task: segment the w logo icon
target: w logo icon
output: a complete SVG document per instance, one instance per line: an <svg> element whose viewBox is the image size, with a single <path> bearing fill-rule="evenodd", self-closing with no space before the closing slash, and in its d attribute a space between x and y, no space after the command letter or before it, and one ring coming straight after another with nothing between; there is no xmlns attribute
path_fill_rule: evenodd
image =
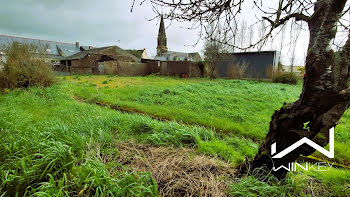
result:
<svg viewBox="0 0 350 197"><path fill-rule="evenodd" d="M282 151L276 155L271 158L281 158L283 157L297 148L304 144L307 144L323 154L329 158L334 158L334 127L329 130L329 148L330 150L328 151L309 139L305 137L296 142ZM273 143L271 146L271 155L274 155L276 152L276 143Z"/></svg>

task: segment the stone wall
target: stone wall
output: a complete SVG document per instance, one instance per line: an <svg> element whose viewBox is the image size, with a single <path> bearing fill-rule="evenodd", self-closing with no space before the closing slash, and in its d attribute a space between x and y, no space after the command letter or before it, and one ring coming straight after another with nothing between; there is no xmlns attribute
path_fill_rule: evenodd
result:
<svg viewBox="0 0 350 197"><path fill-rule="evenodd" d="M159 73L160 71L160 61L156 60L145 59L141 59L141 63L147 63L148 65L148 73L150 74L155 73Z"/></svg>
<svg viewBox="0 0 350 197"><path fill-rule="evenodd" d="M105 61L104 64L104 74L115 74L121 76L143 76L151 74L151 72L149 64L145 63L126 62L116 61Z"/></svg>
<svg viewBox="0 0 350 197"><path fill-rule="evenodd" d="M107 61L103 62L104 64L104 74L115 74L113 75L117 74L117 71L118 61Z"/></svg>
<svg viewBox="0 0 350 197"><path fill-rule="evenodd" d="M81 60L73 60L69 61L61 62L64 67L67 68L67 72L74 74L114 74L122 76L143 76L155 73L159 73L164 76L191 77L201 77L201 71L199 68L197 63L188 61L168 61L146 60L144 59L140 61L143 63L132 62L131 63L127 57L125 58L121 57L116 60L112 60L104 61L104 56L100 54L90 54Z"/></svg>
<svg viewBox="0 0 350 197"><path fill-rule="evenodd" d="M73 74L100 74L98 68L98 62L100 58L100 55L91 54L80 60L71 60L71 67L70 72Z"/></svg>
<svg viewBox="0 0 350 197"><path fill-rule="evenodd" d="M150 74L149 72L149 68L147 63L142 63L124 62L119 62L117 68L117 74L121 76L144 76Z"/></svg>

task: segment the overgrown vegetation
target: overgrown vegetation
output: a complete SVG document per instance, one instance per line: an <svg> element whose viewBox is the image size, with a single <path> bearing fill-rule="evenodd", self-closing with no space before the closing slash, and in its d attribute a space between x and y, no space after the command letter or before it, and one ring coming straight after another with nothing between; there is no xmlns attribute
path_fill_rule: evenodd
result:
<svg viewBox="0 0 350 197"><path fill-rule="evenodd" d="M6 61L3 64L3 70L0 70L0 90L8 89L12 90L16 88L27 88L33 86L40 86L45 87L49 86L54 83L55 79L53 72L45 61L45 46L36 45L32 44L25 44L14 42L10 45L6 46L2 49L5 54Z"/></svg>
<svg viewBox="0 0 350 197"><path fill-rule="evenodd" d="M272 81L275 83L280 83L287 84L296 85L298 81L298 77L294 73L290 72L285 72L287 73L282 73L272 77Z"/></svg>
<svg viewBox="0 0 350 197"><path fill-rule="evenodd" d="M234 167L255 155L258 149L258 144L247 137L254 136L260 140L258 132L267 132L256 129L254 133L221 132L213 130L214 126L204 127L185 124L194 113L201 113L204 117L206 110L214 114L224 109L226 104L232 113L237 110L242 114L244 109L248 110L247 115L230 120L240 126L249 123L242 120L251 113L260 113L254 107L259 107L260 111L278 104L278 99L295 99L300 86L232 80L182 79L159 77L69 76L59 83L47 88L32 87L25 91L20 89L0 96L0 137L3 139L0 144L0 192L7 196L15 195L40 196L149 196L200 193L216 196L225 195L238 196L242 194L254 196L278 196L278 191L287 196L300 195L318 191L339 196L348 195L349 171L335 169L328 173L291 173L287 182L266 182L249 173L246 177L234 179L235 173ZM171 114L164 113L169 120L162 121L156 120L146 115L123 113L112 108L95 105L92 101L107 101L100 98L110 99L113 97L139 105L161 106L156 110L165 111L170 107L170 102L177 105L177 109L188 107L187 102L199 102L192 98L201 97L205 101L188 109L187 114L180 110L176 110L186 119L169 118ZM347 112L336 129L336 160L345 163L349 160L342 156L350 153L343 148L349 145L349 115ZM260 126L266 126L268 122L262 123L265 112L250 121L249 129ZM223 102L210 111L206 104L216 101ZM245 90L252 95L249 105L243 100ZM207 92L216 91L219 97L206 97ZM162 104L152 104L161 98L169 101ZM276 103L271 105L264 100L256 100L258 96ZM108 100L116 106L122 107L124 103ZM233 98L243 97L230 106ZM277 99L273 99L268 91L273 91ZM224 94L233 96L223 100ZM218 119L226 116L218 113ZM307 190L316 186L318 190ZM193 122L199 126L202 122ZM103 84L107 79L108 84ZM108 85L112 88L104 88Z"/></svg>
<svg viewBox="0 0 350 197"><path fill-rule="evenodd" d="M243 80L232 80L218 79L214 80L202 79L183 79L164 77L113 77L109 84L102 84L106 80L106 76L80 76L78 80L71 79L76 77L66 77L67 80L75 82L69 85L73 94L89 103L99 102L109 106L113 105L127 110L140 112L151 116L185 123L195 125L204 126L221 134L250 138L257 142L263 139L268 129L270 116L276 110L284 103L289 103L295 101L300 93L301 89L301 84L295 85L277 84ZM350 164L350 137L350 111L345 113L336 128L335 137L335 161L342 164ZM201 151L211 152L211 147L215 146L215 141L206 148L200 148ZM316 152L315 155L320 158L325 159L322 155ZM220 147L226 146L227 142L220 142ZM232 145L234 146L245 147L237 144ZM106 88L107 85L116 88ZM166 139L165 134L161 134ZM219 156L228 158L227 156Z"/></svg>
<svg viewBox="0 0 350 197"><path fill-rule="evenodd" d="M25 195L54 194L59 193L67 195L76 195L80 192L86 195L138 196L142 194L156 195L157 186L148 173L137 173L119 163L112 162L118 157L119 152L115 145L122 140L135 140L141 143L153 144L159 146L166 145L176 147L186 146L194 148L201 142L209 142L225 141L226 139L215 135L213 132L199 127L189 127L173 122L161 122L150 118L146 116L127 114L94 105L82 103L72 99L70 84L59 84L46 89L32 88L27 91L17 90L5 95L0 96L0 113L1 117L0 124L2 142L0 146L0 191L9 195ZM238 146L228 160L233 163L241 162L244 153ZM237 143L245 143L249 144L257 149L253 142L248 139L237 138ZM204 152L210 155L221 157L222 152Z"/></svg>

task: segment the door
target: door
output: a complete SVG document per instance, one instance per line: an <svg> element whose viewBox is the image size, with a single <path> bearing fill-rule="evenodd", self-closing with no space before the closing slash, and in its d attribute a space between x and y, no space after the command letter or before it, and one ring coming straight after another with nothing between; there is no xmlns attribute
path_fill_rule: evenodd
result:
<svg viewBox="0 0 350 197"><path fill-rule="evenodd" d="M104 62L98 62L98 66L99 74L104 74Z"/></svg>

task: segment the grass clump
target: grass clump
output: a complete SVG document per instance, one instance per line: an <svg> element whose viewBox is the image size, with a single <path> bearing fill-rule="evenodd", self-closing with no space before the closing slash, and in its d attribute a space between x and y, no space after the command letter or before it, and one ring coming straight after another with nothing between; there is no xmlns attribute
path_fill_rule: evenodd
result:
<svg viewBox="0 0 350 197"><path fill-rule="evenodd" d="M291 188L291 182L288 182L288 180L282 181L277 180L270 172L263 168L256 168L252 173L247 174L243 177L234 179L234 182L229 183L229 187L228 194L235 197L242 196L255 197L259 196L260 197L272 197L289 196L293 196L289 195Z"/></svg>
<svg viewBox="0 0 350 197"><path fill-rule="evenodd" d="M289 73L283 73L277 76L274 76L272 79L273 83L280 83L287 84L296 85L298 81L298 77L296 76L297 75L291 72L287 72Z"/></svg>
<svg viewBox="0 0 350 197"><path fill-rule="evenodd" d="M39 86L46 87L52 85L55 81L55 77L53 72L50 68L48 64L45 60L45 48L46 47L32 44L25 44L14 42L10 45L4 46L3 50L5 54L6 60L3 64L3 70L0 70L0 90L8 89L12 90L16 88L27 88L33 86Z"/></svg>
<svg viewBox="0 0 350 197"><path fill-rule="evenodd" d="M334 167L332 167L332 168L326 171L310 171L303 173L305 174L317 181L313 181L320 183L325 188L334 196L350 196L350 171L348 170L342 169L338 169Z"/></svg>

